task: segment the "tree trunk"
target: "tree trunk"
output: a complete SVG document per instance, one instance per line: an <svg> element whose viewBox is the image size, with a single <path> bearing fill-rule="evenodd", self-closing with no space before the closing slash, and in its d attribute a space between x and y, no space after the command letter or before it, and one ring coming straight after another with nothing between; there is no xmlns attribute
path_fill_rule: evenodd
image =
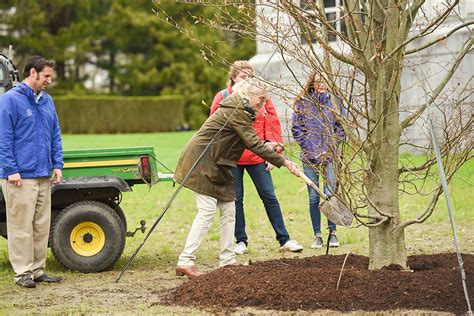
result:
<svg viewBox="0 0 474 316"><path fill-rule="evenodd" d="M370 258L369 269L379 269L385 266L394 265L399 265L404 269L408 269L407 262L407 258L404 235L404 230L394 229L400 222L400 218L398 194L399 174L398 170L399 126L398 111L390 111L384 111L385 114L382 120L382 139L379 139L380 146L372 151L368 176L368 196L370 200L368 208L369 215L382 216L390 216L389 220L377 226L369 227L369 254ZM399 98L395 97L388 101L389 104L388 109L398 108Z"/></svg>
<svg viewBox="0 0 474 316"><path fill-rule="evenodd" d="M408 270L407 259L405 246L404 233L390 233L390 229L394 226L389 224L384 224L380 226L369 229L370 243L369 241L370 252L369 269L380 269L388 266L395 265L400 267L404 270Z"/></svg>
<svg viewBox="0 0 474 316"><path fill-rule="evenodd" d="M389 221L385 222L380 225L369 228L369 254L370 258L369 269L377 269L394 264L399 265L406 270L407 266L407 258L405 245L404 230L393 230L400 222L398 195L398 159L397 150L392 150L395 148L382 148L388 146L384 146L379 150L380 158L372 170L372 174L369 175L368 182L372 184L369 188L368 195L373 206L369 205L369 214L374 215L381 215L375 209L391 217Z"/></svg>
<svg viewBox="0 0 474 316"><path fill-rule="evenodd" d="M65 62L63 61L57 61L55 70L57 75L57 77L60 82L65 81L66 76L65 75L66 71Z"/></svg>
<svg viewBox="0 0 474 316"><path fill-rule="evenodd" d="M110 51L109 54L109 92L112 93L114 92L115 88L115 78L116 72L115 65L116 55L114 51Z"/></svg>

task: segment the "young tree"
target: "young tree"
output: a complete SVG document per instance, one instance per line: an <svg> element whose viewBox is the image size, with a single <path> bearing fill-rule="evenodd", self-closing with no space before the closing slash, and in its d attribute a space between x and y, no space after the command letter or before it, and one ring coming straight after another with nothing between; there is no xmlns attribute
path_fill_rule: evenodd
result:
<svg viewBox="0 0 474 316"><path fill-rule="evenodd" d="M442 132L442 152L449 180L463 163L472 157L473 144L471 131L472 125L472 74L466 82L459 81L455 75L465 57L472 52L473 41L472 28L474 21L464 21L457 13L460 0L452 0L435 3L423 0L344 0L340 0L260 1L255 3L242 1L237 4L226 1L203 1L191 5L214 6L220 11L220 20L196 17L196 22L207 24L211 28L239 31L241 35L257 38L262 44L272 48L287 67L287 71L297 84L289 84L289 79L270 81L290 107L308 73L315 71L321 74L333 95L342 101L350 114L346 117L334 113L342 123L348 135L345 149L339 165L340 196L347 200L359 224L368 227L370 268L375 269L394 264L408 269L405 239L405 228L412 224L424 222L432 213L442 191L436 172L436 163L431 143L413 139L413 126L426 124L429 108L436 120L437 130ZM447 63L407 57L441 45L450 45L449 38L460 33L468 35L460 37L462 45ZM416 219L402 219L399 202L400 194L430 194L432 199ZM402 158L400 147L422 149L426 159L422 162ZM216 51L202 45L207 57L225 63L230 62ZM429 73L431 63L437 63L436 73ZM231 9L240 11L239 19L235 18ZM428 179L438 182L433 188L428 185ZM411 82L402 82L402 78L417 78ZM409 88L418 86L421 96ZM337 10L326 10L325 5L335 6ZM256 18L257 28L248 27ZM442 32L443 36L431 37L434 32ZM195 41L200 42L199 37L191 36ZM407 72L412 75L403 77Z"/></svg>

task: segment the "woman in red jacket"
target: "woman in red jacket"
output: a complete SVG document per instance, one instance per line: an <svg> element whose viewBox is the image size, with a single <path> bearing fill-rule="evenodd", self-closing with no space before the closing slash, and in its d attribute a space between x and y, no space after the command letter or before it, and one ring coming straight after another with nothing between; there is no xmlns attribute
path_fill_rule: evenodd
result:
<svg viewBox="0 0 474 316"><path fill-rule="evenodd" d="M245 220L243 202L244 193L243 182L244 171L247 171L250 176L265 207L267 215L276 234L276 238L280 244L280 251L300 252L304 249L298 242L291 240L284 223L279 202L275 194L272 178L270 172L274 168L272 165L250 151L246 149L238 162L236 167L232 169L236 193L236 221L235 228L236 246L233 251L237 254L247 253L248 239L245 229ZM280 122L272 102L268 97L266 104L259 110L253 127L260 139L266 142L282 142ZM253 68L248 61L235 61L231 67L229 73L229 77L230 81L227 88L217 93L213 100L211 108L211 115L218 109L220 102L232 93L232 88L234 84L249 77L253 77Z"/></svg>

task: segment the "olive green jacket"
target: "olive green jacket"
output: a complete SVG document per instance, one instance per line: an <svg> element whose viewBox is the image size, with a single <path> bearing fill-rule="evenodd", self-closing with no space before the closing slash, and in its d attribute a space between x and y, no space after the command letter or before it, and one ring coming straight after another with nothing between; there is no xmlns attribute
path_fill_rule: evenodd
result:
<svg viewBox="0 0 474 316"><path fill-rule="evenodd" d="M207 145L222 127L222 130L214 140L201 160L191 174L184 186L195 192L213 197L222 201L231 201L235 200L234 180L230 168L235 167L237 162L246 148L276 166L281 167L284 163L285 159L264 144L258 137L252 127L255 116L253 109L251 109L247 100L241 98L238 93L234 93L222 101L218 110L206 120L203 125L187 144L178 162L175 177L176 182L181 183L204 150Z"/></svg>

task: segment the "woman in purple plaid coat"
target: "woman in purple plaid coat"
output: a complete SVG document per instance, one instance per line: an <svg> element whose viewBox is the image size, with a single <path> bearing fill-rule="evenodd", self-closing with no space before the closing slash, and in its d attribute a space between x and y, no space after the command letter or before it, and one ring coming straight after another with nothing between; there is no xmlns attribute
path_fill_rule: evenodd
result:
<svg viewBox="0 0 474 316"><path fill-rule="evenodd" d="M344 130L337 118L341 116L346 116L347 112L338 99L336 106L332 103L324 78L321 74L314 72L310 76L302 92L295 102L292 129L293 136L302 149L300 157L303 164L304 173L318 186L319 175L323 173L324 185L324 192L329 198L336 193L336 179L334 169L334 163L340 153L338 145L344 138ZM321 227L320 197L318 193L308 186L309 208L315 239L310 248L314 249L323 247ZM336 234L336 225L328 220L329 235L329 246L338 248L339 244Z"/></svg>

